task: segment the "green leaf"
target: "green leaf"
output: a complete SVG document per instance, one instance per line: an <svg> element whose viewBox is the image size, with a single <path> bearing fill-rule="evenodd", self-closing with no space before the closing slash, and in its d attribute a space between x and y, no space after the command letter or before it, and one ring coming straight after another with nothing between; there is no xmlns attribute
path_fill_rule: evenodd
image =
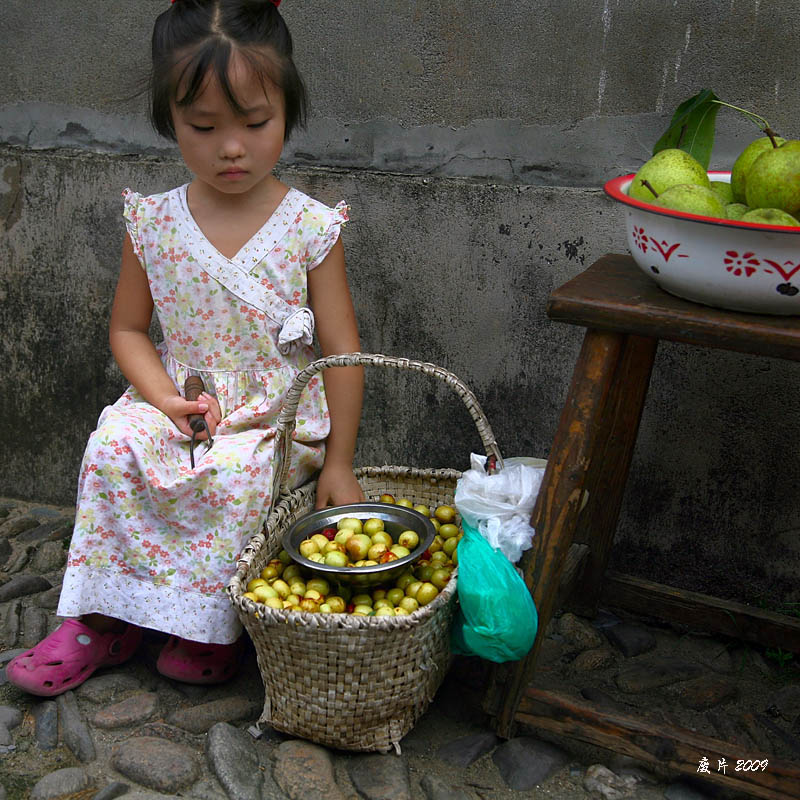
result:
<svg viewBox="0 0 800 800"><path fill-rule="evenodd" d="M682 149L691 155L708 170L715 134L715 121L719 106L717 97L712 90L705 89L678 105L667 130L656 143L653 149L653 156L662 149L673 148Z"/></svg>

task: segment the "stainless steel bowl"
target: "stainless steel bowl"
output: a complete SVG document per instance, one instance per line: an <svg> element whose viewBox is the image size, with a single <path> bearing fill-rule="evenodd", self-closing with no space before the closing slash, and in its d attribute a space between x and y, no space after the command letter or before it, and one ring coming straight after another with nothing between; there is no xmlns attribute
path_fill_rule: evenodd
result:
<svg viewBox="0 0 800 800"><path fill-rule="evenodd" d="M296 563L329 579L352 585L365 587L390 582L402 573L428 549L436 534L435 529L429 518L419 512L407 507L383 503L370 503L369 502L332 507L315 511L297 520L283 535L282 542L285 549ZM387 563L363 567L342 568L314 562L301 555L298 548L301 541L327 527L336 527L340 519L352 517L365 521L371 517L383 519L385 529L395 541L404 530L412 530L419 535L419 544L409 555Z"/></svg>

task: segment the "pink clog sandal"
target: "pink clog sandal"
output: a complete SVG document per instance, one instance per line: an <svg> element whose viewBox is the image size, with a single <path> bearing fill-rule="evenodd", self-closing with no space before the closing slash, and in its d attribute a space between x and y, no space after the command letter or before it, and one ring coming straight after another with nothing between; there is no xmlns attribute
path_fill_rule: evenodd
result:
<svg viewBox="0 0 800 800"><path fill-rule="evenodd" d="M203 685L223 682L234 676L238 670L244 648L242 638L231 644L206 644L171 636L160 653L156 666L159 672L166 677L186 683Z"/></svg>
<svg viewBox="0 0 800 800"><path fill-rule="evenodd" d="M96 669L123 663L133 655L140 643L142 636L142 629L129 623L124 633L99 633L76 619L67 619L62 625L33 648L14 658L6 667L6 674L9 682L31 694L47 697L55 696L78 686L91 676Z"/></svg>

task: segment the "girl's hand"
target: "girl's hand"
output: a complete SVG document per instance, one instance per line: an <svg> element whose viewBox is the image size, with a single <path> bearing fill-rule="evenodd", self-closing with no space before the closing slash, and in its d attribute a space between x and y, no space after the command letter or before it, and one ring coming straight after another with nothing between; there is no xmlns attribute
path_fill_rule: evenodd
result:
<svg viewBox="0 0 800 800"><path fill-rule="evenodd" d="M167 415L181 432L191 437L192 433L188 420L188 415L202 413L213 437L221 418L220 406L213 396L205 392L195 401L188 401L178 393L172 378L167 374L160 357L149 337L149 330L154 306L147 277L134 251L130 236L125 234L120 273L112 311L109 336L113 354L124 375L149 403ZM197 441L208 437L204 431L196 436Z"/></svg>
<svg viewBox="0 0 800 800"><path fill-rule="evenodd" d="M319 476L316 495L316 508L320 509L331 505L335 506L353 503L364 502L365 496L351 468L325 464Z"/></svg>
<svg viewBox="0 0 800 800"><path fill-rule="evenodd" d="M158 407L171 419L181 432L191 437L192 431L188 419L190 415L202 413L212 437L216 434L217 426L221 420L221 411L217 399L213 396L204 391L196 401L189 401L179 395L170 395ZM195 437L198 442L207 439L206 431L201 431Z"/></svg>

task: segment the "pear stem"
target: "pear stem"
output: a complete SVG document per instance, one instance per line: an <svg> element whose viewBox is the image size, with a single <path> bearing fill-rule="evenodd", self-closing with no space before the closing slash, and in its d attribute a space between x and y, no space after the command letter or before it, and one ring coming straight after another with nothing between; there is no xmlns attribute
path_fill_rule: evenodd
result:
<svg viewBox="0 0 800 800"><path fill-rule="evenodd" d="M641 179L641 184L651 192L655 198L658 198L658 194L647 179Z"/></svg>
<svg viewBox="0 0 800 800"><path fill-rule="evenodd" d="M755 122L761 129L771 140L774 147L778 146L775 140L776 134L771 128L767 120L759 115L753 112L717 99L710 100L710 102L726 107L739 112L745 115Z"/></svg>
<svg viewBox="0 0 800 800"><path fill-rule="evenodd" d="M779 147L778 142L777 144L776 138L777 134L773 131L769 125L764 129L764 133L769 137L772 143L773 148Z"/></svg>

